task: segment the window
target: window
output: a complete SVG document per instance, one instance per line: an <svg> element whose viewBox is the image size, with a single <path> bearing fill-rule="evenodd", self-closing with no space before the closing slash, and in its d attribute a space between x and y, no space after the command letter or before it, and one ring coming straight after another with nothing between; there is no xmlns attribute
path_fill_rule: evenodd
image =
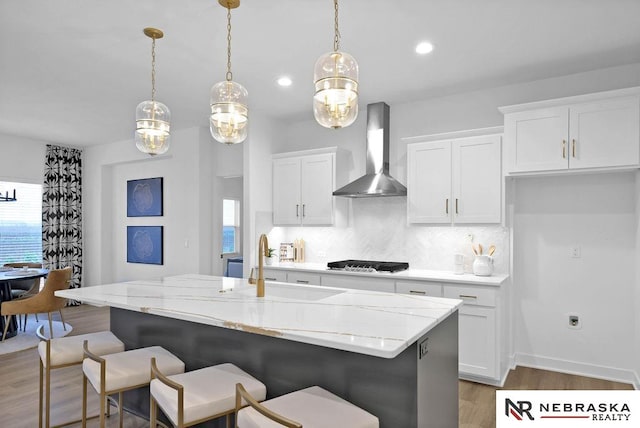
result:
<svg viewBox="0 0 640 428"><path fill-rule="evenodd" d="M231 199L223 199L223 219L222 242L222 250L223 254L236 253L240 253L240 201Z"/></svg>
<svg viewBox="0 0 640 428"><path fill-rule="evenodd" d="M12 262L27 262L42 263L42 185L34 184L0 181L0 192L4 195L7 191L11 197L15 188L17 201L8 202L0 202L0 265Z"/></svg>

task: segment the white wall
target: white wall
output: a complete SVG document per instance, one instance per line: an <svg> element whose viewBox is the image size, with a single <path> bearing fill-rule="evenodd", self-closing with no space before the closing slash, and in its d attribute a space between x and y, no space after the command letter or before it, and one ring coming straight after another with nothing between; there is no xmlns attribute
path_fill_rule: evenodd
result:
<svg viewBox="0 0 640 428"><path fill-rule="evenodd" d="M245 172L243 181L244 205L243 213L244 221L243 253L244 259L243 269L245 278L249 275L251 266L257 265L257 245L260 234L269 232L272 227L272 176L271 157L277 142L281 140L281 124L277 121L271 120L265 117L254 114L251 119L251 127L248 139L243 144L243 163Z"/></svg>
<svg viewBox="0 0 640 428"><path fill-rule="evenodd" d="M44 169L46 149L47 142L29 139L12 135L0 134L0 180L40 184L44 182Z"/></svg>
<svg viewBox="0 0 640 428"><path fill-rule="evenodd" d="M636 192L635 173L621 173L525 178L518 178L516 185L514 228L514 308L516 363L630 381L636 364L635 343L628 338L634 337L636 265ZM583 327L578 330L568 328L568 313L578 313ZM573 245L580 248L581 258L572 258L568 252Z"/></svg>
<svg viewBox="0 0 640 428"><path fill-rule="evenodd" d="M635 312L634 310L635 316L635 371L636 372L635 383L636 389L640 389L640 273L639 269L640 265L640 171L636 171L636 191L635 195L636 207L635 215L636 223L636 240L635 263L636 269L635 276Z"/></svg>

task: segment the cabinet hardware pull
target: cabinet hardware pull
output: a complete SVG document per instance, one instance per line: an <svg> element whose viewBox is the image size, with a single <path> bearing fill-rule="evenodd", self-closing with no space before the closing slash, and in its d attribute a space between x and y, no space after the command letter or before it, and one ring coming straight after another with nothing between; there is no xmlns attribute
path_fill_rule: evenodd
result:
<svg viewBox="0 0 640 428"><path fill-rule="evenodd" d="M297 283L308 284L309 284L309 281L307 280L296 280Z"/></svg>
<svg viewBox="0 0 640 428"><path fill-rule="evenodd" d="M572 157L575 158L576 156L576 143L575 139L572 139Z"/></svg>
<svg viewBox="0 0 640 428"><path fill-rule="evenodd" d="M278 280L275 278L265 277L265 280L274 281Z"/></svg>
<svg viewBox="0 0 640 428"><path fill-rule="evenodd" d="M408 292L411 294L426 295L426 292L425 291L411 290Z"/></svg>
<svg viewBox="0 0 640 428"><path fill-rule="evenodd" d="M566 140L562 140L562 158L565 159L566 157Z"/></svg>
<svg viewBox="0 0 640 428"><path fill-rule="evenodd" d="M305 211L306 204L303 204L302 207L302 216L304 217L306 216Z"/></svg>
<svg viewBox="0 0 640 428"><path fill-rule="evenodd" d="M299 217L299 206L300 205L296 204L296 217Z"/></svg>
<svg viewBox="0 0 640 428"><path fill-rule="evenodd" d="M456 215L459 214L458 209L458 198L456 198L455 201L455 211Z"/></svg>
<svg viewBox="0 0 640 428"><path fill-rule="evenodd" d="M459 297L463 299L467 298L470 299L477 299L477 296L470 295L466 295L460 294Z"/></svg>
<svg viewBox="0 0 640 428"><path fill-rule="evenodd" d="M445 208L446 214L449 214L449 210L448 208L449 204L449 200L447 197L445 204Z"/></svg>

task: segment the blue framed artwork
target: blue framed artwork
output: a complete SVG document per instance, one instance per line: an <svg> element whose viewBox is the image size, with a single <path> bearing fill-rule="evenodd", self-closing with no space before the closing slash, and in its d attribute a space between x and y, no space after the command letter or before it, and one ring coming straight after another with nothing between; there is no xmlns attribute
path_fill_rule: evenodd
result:
<svg viewBox="0 0 640 428"><path fill-rule="evenodd" d="M163 226L127 226L127 263L133 263L154 264L163 265Z"/></svg>
<svg viewBox="0 0 640 428"><path fill-rule="evenodd" d="M127 181L127 217L158 216L163 216L163 177L132 180Z"/></svg>

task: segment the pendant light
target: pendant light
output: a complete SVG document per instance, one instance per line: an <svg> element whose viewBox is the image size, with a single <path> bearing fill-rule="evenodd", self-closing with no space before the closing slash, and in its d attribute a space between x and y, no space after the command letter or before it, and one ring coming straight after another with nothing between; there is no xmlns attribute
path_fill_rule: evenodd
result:
<svg viewBox="0 0 640 428"><path fill-rule="evenodd" d="M219 4L227 9L227 65L226 80L213 85L210 92L210 104L211 108L210 125L211 134L216 141L226 144L234 144L243 142L247 138L248 124L248 111L247 104L248 92L243 86L232 80L231 63L231 10L240 6L240 0L218 0Z"/></svg>
<svg viewBox="0 0 640 428"><path fill-rule="evenodd" d="M314 70L315 92L313 103L314 116L317 122L321 125L328 128L340 128L350 126L358 116L358 65L354 58L349 54L339 50L340 35L338 25L338 0L334 0L335 20L334 50L321 56L316 62Z"/></svg>
<svg viewBox="0 0 640 428"><path fill-rule="evenodd" d="M152 89L151 100L140 103L136 109L136 128L135 137L136 147L142 152L153 156L167 152L170 142L170 112L167 106L155 100L155 40L163 37L163 32L155 28L145 28L143 33L152 39L152 71L151 75Z"/></svg>

